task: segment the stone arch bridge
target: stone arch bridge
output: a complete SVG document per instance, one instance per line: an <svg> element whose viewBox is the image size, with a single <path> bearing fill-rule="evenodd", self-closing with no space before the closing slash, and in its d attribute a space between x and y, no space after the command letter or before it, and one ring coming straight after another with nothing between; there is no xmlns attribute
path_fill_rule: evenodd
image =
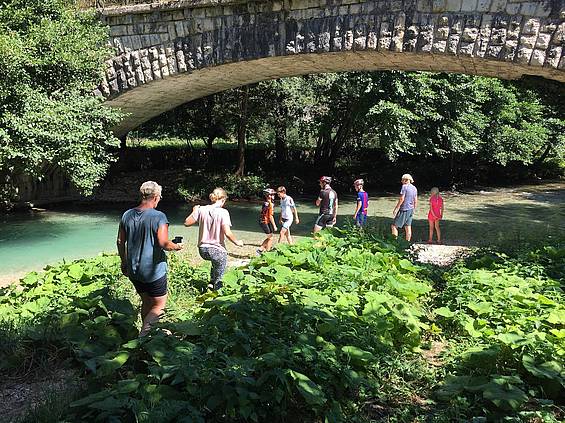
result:
<svg viewBox="0 0 565 423"><path fill-rule="evenodd" d="M107 99L109 105L122 108L129 115L115 131L121 137L145 121L188 101L231 88L264 80L313 73L360 70L417 70L453 72L513 79L526 75L534 75L565 82L565 0L213 0L179 0L166 2L99 9L101 19L110 26L112 44L118 55L108 61L105 78L96 91Z"/></svg>

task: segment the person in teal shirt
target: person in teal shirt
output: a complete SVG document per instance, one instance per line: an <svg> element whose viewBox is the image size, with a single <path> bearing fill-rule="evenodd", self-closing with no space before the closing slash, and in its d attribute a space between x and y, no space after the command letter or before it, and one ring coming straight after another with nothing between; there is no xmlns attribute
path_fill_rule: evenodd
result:
<svg viewBox="0 0 565 423"><path fill-rule="evenodd" d="M137 207L127 210L122 216L119 227L117 241L118 252L120 256L122 273L130 279L142 301L141 311L142 325L140 336L145 335L159 318L164 310L167 298L167 264L165 251L177 251L182 249L182 244L176 244L169 240L168 229L169 222L165 214L155 209L162 198L162 187L153 181L147 181L140 186L141 202Z"/></svg>

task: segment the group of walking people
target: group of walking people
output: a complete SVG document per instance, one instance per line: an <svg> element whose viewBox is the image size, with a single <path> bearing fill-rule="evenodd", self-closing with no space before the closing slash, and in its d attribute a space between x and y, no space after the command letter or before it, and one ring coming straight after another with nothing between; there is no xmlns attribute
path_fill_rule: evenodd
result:
<svg viewBox="0 0 565 423"><path fill-rule="evenodd" d="M154 181L146 181L140 187L141 201L137 207L127 210L122 216L119 226L117 244L122 273L130 279L142 301L141 309L142 325L140 336L145 335L163 312L167 298L167 264L165 251L178 251L183 249L182 239L170 240L168 231L169 223L165 213L155 210L162 198L162 187ZM222 278L226 270L228 253L225 244L225 238L240 248L245 244L232 233L230 214L224 207L228 197L224 188L215 188L209 196L210 204L203 206L195 205L184 221L184 226L199 225L198 248L200 256L212 264L208 290L219 290L222 286ZM263 192L264 198L259 220L261 228L267 236L255 253L260 254L272 248L274 235L278 230L274 215L274 199L277 194L281 205L279 243L285 239L292 245L293 240L290 230L292 224L300 222L296 205L284 186L280 186L275 190L267 187ZM396 237L399 229L404 228L406 240L410 241L412 237L412 220L418 201L418 193L411 175L405 174L401 178L402 186L399 198L393 212L392 234ZM320 191L315 203L320 212L313 226L313 233L335 225L338 211L338 197L336 191L331 187L332 177L322 176L319 181ZM430 207L428 214L430 244L435 230L438 242L442 240L439 223L443 215L443 201L436 187L431 190ZM353 216L356 225L363 228L367 223L369 196L365 190L363 179L356 179L353 184L357 193L355 210Z"/></svg>

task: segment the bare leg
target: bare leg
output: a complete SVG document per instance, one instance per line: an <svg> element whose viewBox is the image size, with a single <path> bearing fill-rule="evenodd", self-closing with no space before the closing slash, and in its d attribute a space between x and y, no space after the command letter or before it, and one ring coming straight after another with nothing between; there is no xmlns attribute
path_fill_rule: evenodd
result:
<svg viewBox="0 0 565 423"><path fill-rule="evenodd" d="M263 251L268 251L272 248L273 238L273 234L268 234L264 241L263 242L260 248Z"/></svg>
<svg viewBox="0 0 565 423"><path fill-rule="evenodd" d="M283 238L284 237L285 237L287 231L288 230L283 227L283 229L282 227L279 234L279 238L278 243L281 243Z"/></svg>
<svg viewBox="0 0 565 423"><path fill-rule="evenodd" d="M391 226L392 235L396 238L398 237L398 230L397 228L394 224L392 225Z"/></svg>
<svg viewBox="0 0 565 423"><path fill-rule="evenodd" d="M286 237L289 244L293 244L293 239L290 232L290 228L286 229Z"/></svg>
<svg viewBox="0 0 565 423"><path fill-rule="evenodd" d="M441 237L440 222L441 221L437 220L433 223L435 224L435 228L437 236L438 243L441 242Z"/></svg>
<svg viewBox="0 0 565 423"><path fill-rule="evenodd" d="M319 232L322 228L322 227L315 225L314 225L313 229L313 233L315 233Z"/></svg>
<svg viewBox="0 0 565 423"><path fill-rule="evenodd" d="M429 226L429 232L428 243L432 243L433 241L434 222L435 221L429 220L428 220Z"/></svg>
<svg viewBox="0 0 565 423"><path fill-rule="evenodd" d="M407 226L409 225L405 226L405 230L406 240L411 242L412 232L411 226Z"/></svg>
<svg viewBox="0 0 565 423"><path fill-rule="evenodd" d="M157 322L159 318L163 313L166 303L167 299L167 295L159 297L151 297L145 293L141 293L142 303L142 316L143 322L141 331L139 336L143 336L147 334L153 324ZM143 311L147 311L145 315L143 315Z"/></svg>

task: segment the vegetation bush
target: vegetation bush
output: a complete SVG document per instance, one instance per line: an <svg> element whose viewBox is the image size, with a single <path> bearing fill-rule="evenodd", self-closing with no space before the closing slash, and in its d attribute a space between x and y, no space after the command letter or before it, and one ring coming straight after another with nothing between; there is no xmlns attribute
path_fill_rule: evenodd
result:
<svg viewBox="0 0 565 423"><path fill-rule="evenodd" d="M20 284L0 291L0 360L2 371L16 373L40 346L54 346L60 360L67 356L87 376L88 388L60 418L66 421L180 421L195 422L294 421L309 422L422 421L441 422L494 420L555 422L563 417L565 335L564 296L557 280L565 254L558 246L527 253L529 261L496 253L483 253L444 272L412 264L399 247L367 232L334 230L292 246L285 245L252 260L248 266L228 271L222 293L204 293L209 267L193 267L171 254L170 258L170 298L164 319L148 337L136 338L135 295L130 283L120 275L117 257L106 256L64 264L25 277ZM421 353L433 342L443 345L438 364Z"/></svg>
<svg viewBox="0 0 565 423"><path fill-rule="evenodd" d="M267 182L260 176L249 175L245 176L240 176L233 174L226 174L199 172L195 172L188 175L180 185L177 191L182 198L187 201L195 201L208 200L208 195L217 187L221 187L226 190L230 198L247 199L260 197L263 189L267 187Z"/></svg>

